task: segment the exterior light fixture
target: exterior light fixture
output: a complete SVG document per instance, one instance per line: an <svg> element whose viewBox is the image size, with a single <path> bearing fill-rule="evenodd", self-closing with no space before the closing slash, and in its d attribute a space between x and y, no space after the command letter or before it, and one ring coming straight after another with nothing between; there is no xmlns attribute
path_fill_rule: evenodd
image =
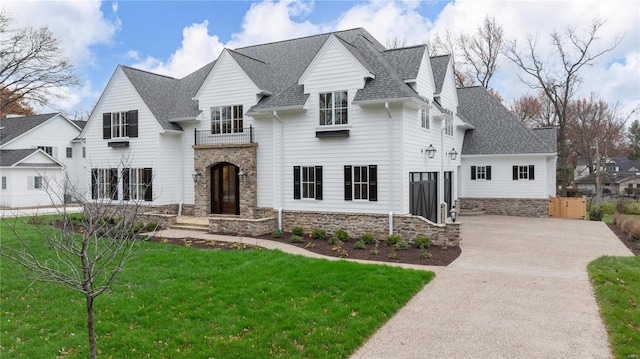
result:
<svg viewBox="0 0 640 359"><path fill-rule="evenodd" d="M457 211L455 207L456 206L452 206L452 209L448 212L450 212L450 216L453 222L455 223L457 215Z"/></svg>
<svg viewBox="0 0 640 359"><path fill-rule="evenodd" d="M240 170L238 173L239 178L244 182L247 180L248 174L248 173L241 169Z"/></svg>
<svg viewBox="0 0 640 359"><path fill-rule="evenodd" d="M198 183L202 176L199 172L195 171L192 174L192 176L194 183Z"/></svg>
<svg viewBox="0 0 640 359"><path fill-rule="evenodd" d="M430 158L434 158L435 156L436 150L431 143L430 146L427 148L422 148L421 151L422 153L426 153L429 159Z"/></svg>
<svg viewBox="0 0 640 359"><path fill-rule="evenodd" d="M456 152L454 148L452 148L452 150L447 154L450 156L451 160L456 160L457 156L458 153Z"/></svg>

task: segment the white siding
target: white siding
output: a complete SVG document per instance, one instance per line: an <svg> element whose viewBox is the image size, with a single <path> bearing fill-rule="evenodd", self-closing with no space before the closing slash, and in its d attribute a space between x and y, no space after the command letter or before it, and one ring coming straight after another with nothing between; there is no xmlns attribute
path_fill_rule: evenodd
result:
<svg viewBox="0 0 640 359"><path fill-rule="evenodd" d="M463 184L461 197L476 198L548 198L548 181L549 177L547 174L549 168L546 157L543 153L543 155L505 155L483 156L465 156L462 161L461 176ZM513 180L512 169L514 165L522 166L535 165L535 180ZM491 180L471 180L471 166L491 166Z"/></svg>
<svg viewBox="0 0 640 359"><path fill-rule="evenodd" d="M448 66L446 74L444 80L442 89L440 95L440 102L443 107L456 113L458 104L458 101L456 87L453 70L452 66Z"/></svg>
<svg viewBox="0 0 640 359"><path fill-rule="evenodd" d="M431 63L430 59L428 55L428 51L425 51L423 56L416 81L417 91L423 97L430 101L433 99L433 95L435 91L435 85Z"/></svg>
<svg viewBox="0 0 640 359"><path fill-rule="evenodd" d="M162 128L121 69L118 68L110 81L86 126L84 133L86 140L88 168L112 168L119 167L142 168L153 168L153 191L154 199L153 204L158 205L175 203L173 197L174 188L165 188L164 185L173 181L164 177L173 175L172 171L160 171L160 162L164 161L165 152L160 152L159 133L164 130ZM129 142L129 147L121 148L108 147L108 143L117 139L103 139L102 132L102 119L103 113L122 112L131 110L138 110L138 137L123 139ZM87 175L87 184L89 189L91 177ZM122 187L120 183L119 196L122 197ZM172 152L179 151L179 147L173 150Z"/></svg>
<svg viewBox="0 0 640 359"><path fill-rule="evenodd" d="M0 206L13 207L11 208L49 206L62 204L64 196L60 185L64 179L64 171L60 169L32 168L26 167L17 168L4 168L0 169L0 177L6 177L7 185L7 190L0 190ZM33 177L40 176L44 177L50 186L46 189L36 189L32 188ZM35 157L30 163L36 163L37 159ZM48 164L51 160L45 160Z"/></svg>
<svg viewBox="0 0 640 359"><path fill-rule="evenodd" d="M182 134L163 134L159 136L159 148L160 158L156 163L153 173L153 191L155 197L162 197L165 203L181 203L183 200L183 187L182 183L183 179L182 160L183 156L181 147L182 143Z"/></svg>
<svg viewBox="0 0 640 359"><path fill-rule="evenodd" d="M354 61L356 61L344 47L336 41L328 41L311 64L303 83L305 93L313 93L335 91L364 87L364 75Z"/></svg>

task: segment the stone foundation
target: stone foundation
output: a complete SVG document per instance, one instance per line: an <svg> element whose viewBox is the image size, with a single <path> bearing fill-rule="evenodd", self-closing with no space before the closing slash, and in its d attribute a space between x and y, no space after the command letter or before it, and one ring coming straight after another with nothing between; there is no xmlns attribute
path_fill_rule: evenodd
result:
<svg viewBox="0 0 640 359"><path fill-rule="evenodd" d="M502 215L529 217L549 217L549 199L533 199L511 198L459 198L459 208L463 211L466 209L481 209L485 210L487 214Z"/></svg>
<svg viewBox="0 0 640 359"><path fill-rule="evenodd" d="M339 229L345 229L352 237L356 238L365 233L371 233L379 240L384 240L389 235L389 215L379 214L347 213L319 212L295 211L282 211L283 231L290 231L295 227L303 227L308 234L318 228L326 230L329 235ZM433 244L447 246L458 246L461 240L460 223L435 224L419 216L407 215L395 215L393 219L393 232L400 235L406 240L410 242L417 236L422 236L430 238ZM277 213L275 213L276 222L277 226Z"/></svg>
<svg viewBox="0 0 640 359"><path fill-rule="evenodd" d="M240 236L257 236L265 234L269 234L277 228L277 220L273 217L254 219L250 219L234 217L216 217L214 218L209 218L209 232L218 234L222 234Z"/></svg>

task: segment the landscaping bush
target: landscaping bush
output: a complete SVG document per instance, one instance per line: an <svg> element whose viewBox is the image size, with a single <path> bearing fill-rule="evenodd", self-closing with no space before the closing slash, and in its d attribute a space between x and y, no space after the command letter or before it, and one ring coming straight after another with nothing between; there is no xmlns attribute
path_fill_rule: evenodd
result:
<svg viewBox="0 0 640 359"><path fill-rule="evenodd" d="M145 229L147 231L151 232L157 230L158 226L158 223L154 222L150 222L146 224Z"/></svg>
<svg viewBox="0 0 640 359"><path fill-rule="evenodd" d="M589 217L591 221L602 221L603 215L603 210L593 206L589 212Z"/></svg>
<svg viewBox="0 0 640 359"><path fill-rule="evenodd" d="M419 256L420 259L428 259L432 258L432 254L429 252L425 250L423 250Z"/></svg>
<svg viewBox="0 0 640 359"><path fill-rule="evenodd" d="M613 201L602 201L600 207L603 214L614 214L615 212L615 206Z"/></svg>
<svg viewBox="0 0 640 359"><path fill-rule="evenodd" d="M389 235L385 241L385 244L388 246L393 246L395 245L402 240L402 238L401 236L397 234L392 234L394 235Z"/></svg>
<svg viewBox="0 0 640 359"><path fill-rule="evenodd" d="M314 239L318 240L322 240L326 239L326 230L322 229L314 229L312 232L311 237Z"/></svg>
<svg viewBox="0 0 640 359"><path fill-rule="evenodd" d="M395 248L399 250L406 250L410 247L409 246L408 242L404 241L405 240L401 240L395 244Z"/></svg>
<svg viewBox="0 0 640 359"><path fill-rule="evenodd" d="M365 249L366 245L364 241L363 240L359 240L355 242L353 246L354 249Z"/></svg>
<svg viewBox="0 0 640 359"><path fill-rule="evenodd" d="M297 235L292 235L292 237L290 239L291 242L294 243L303 243L304 241L304 237Z"/></svg>
<svg viewBox="0 0 640 359"><path fill-rule="evenodd" d="M330 237L328 241L330 245L335 245L341 242L337 237L333 236L331 237Z"/></svg>
<svg viewBox="0 0 640 359"><path fill-rule="evenodd" d="M349 240L349 235L347 231L340 229L335 231L334 236L338 238L340 241L345 242Z"/></svg>
<svg viewBox="0 0 640 359"><path fill-rule="evenodd" d="M614 224L618 226L623 231L635 240L640 240L640 219L636 218L632 216L617 214L614 218Z"/></svg>
<svg viewBox="0 0 640 359"><path fill-rule="evenodd" d="M375 243L375 239L372 233L365 233L360 236L360 240L364 242L366 244L371 244Z"/></svg>
<svg viewBox="0 0 640 359"><path fill-rule="evenodd" d="M282 238L283 236L283 235L282 231L278 230L274 230L272 233L272 238Z"/></svg>
<svg viewBox="0 0 640 359"><path fill-rule="evenodd" d="M431 242L429 238L419 236L414 239L414 244L419 248L427 249L431 246Z"/></svg>
<svg viewBox="0 0 640 359"><path fill-rule="evenodd" d="M293 235L304 236L304 229L301 227L297 226L292 229L292 233Z"/></svg>

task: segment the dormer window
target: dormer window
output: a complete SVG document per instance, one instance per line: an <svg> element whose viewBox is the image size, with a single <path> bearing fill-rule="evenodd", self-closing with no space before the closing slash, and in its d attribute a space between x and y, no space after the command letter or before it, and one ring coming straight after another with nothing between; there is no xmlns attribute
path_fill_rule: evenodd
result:
<svg viewBox="0 0 640 359"><path fill-rule="evenodd" d="M335 92L319 93L319 122L320 126L341 125L348 124L348 95L347 91L337 91Z"/></svg>

